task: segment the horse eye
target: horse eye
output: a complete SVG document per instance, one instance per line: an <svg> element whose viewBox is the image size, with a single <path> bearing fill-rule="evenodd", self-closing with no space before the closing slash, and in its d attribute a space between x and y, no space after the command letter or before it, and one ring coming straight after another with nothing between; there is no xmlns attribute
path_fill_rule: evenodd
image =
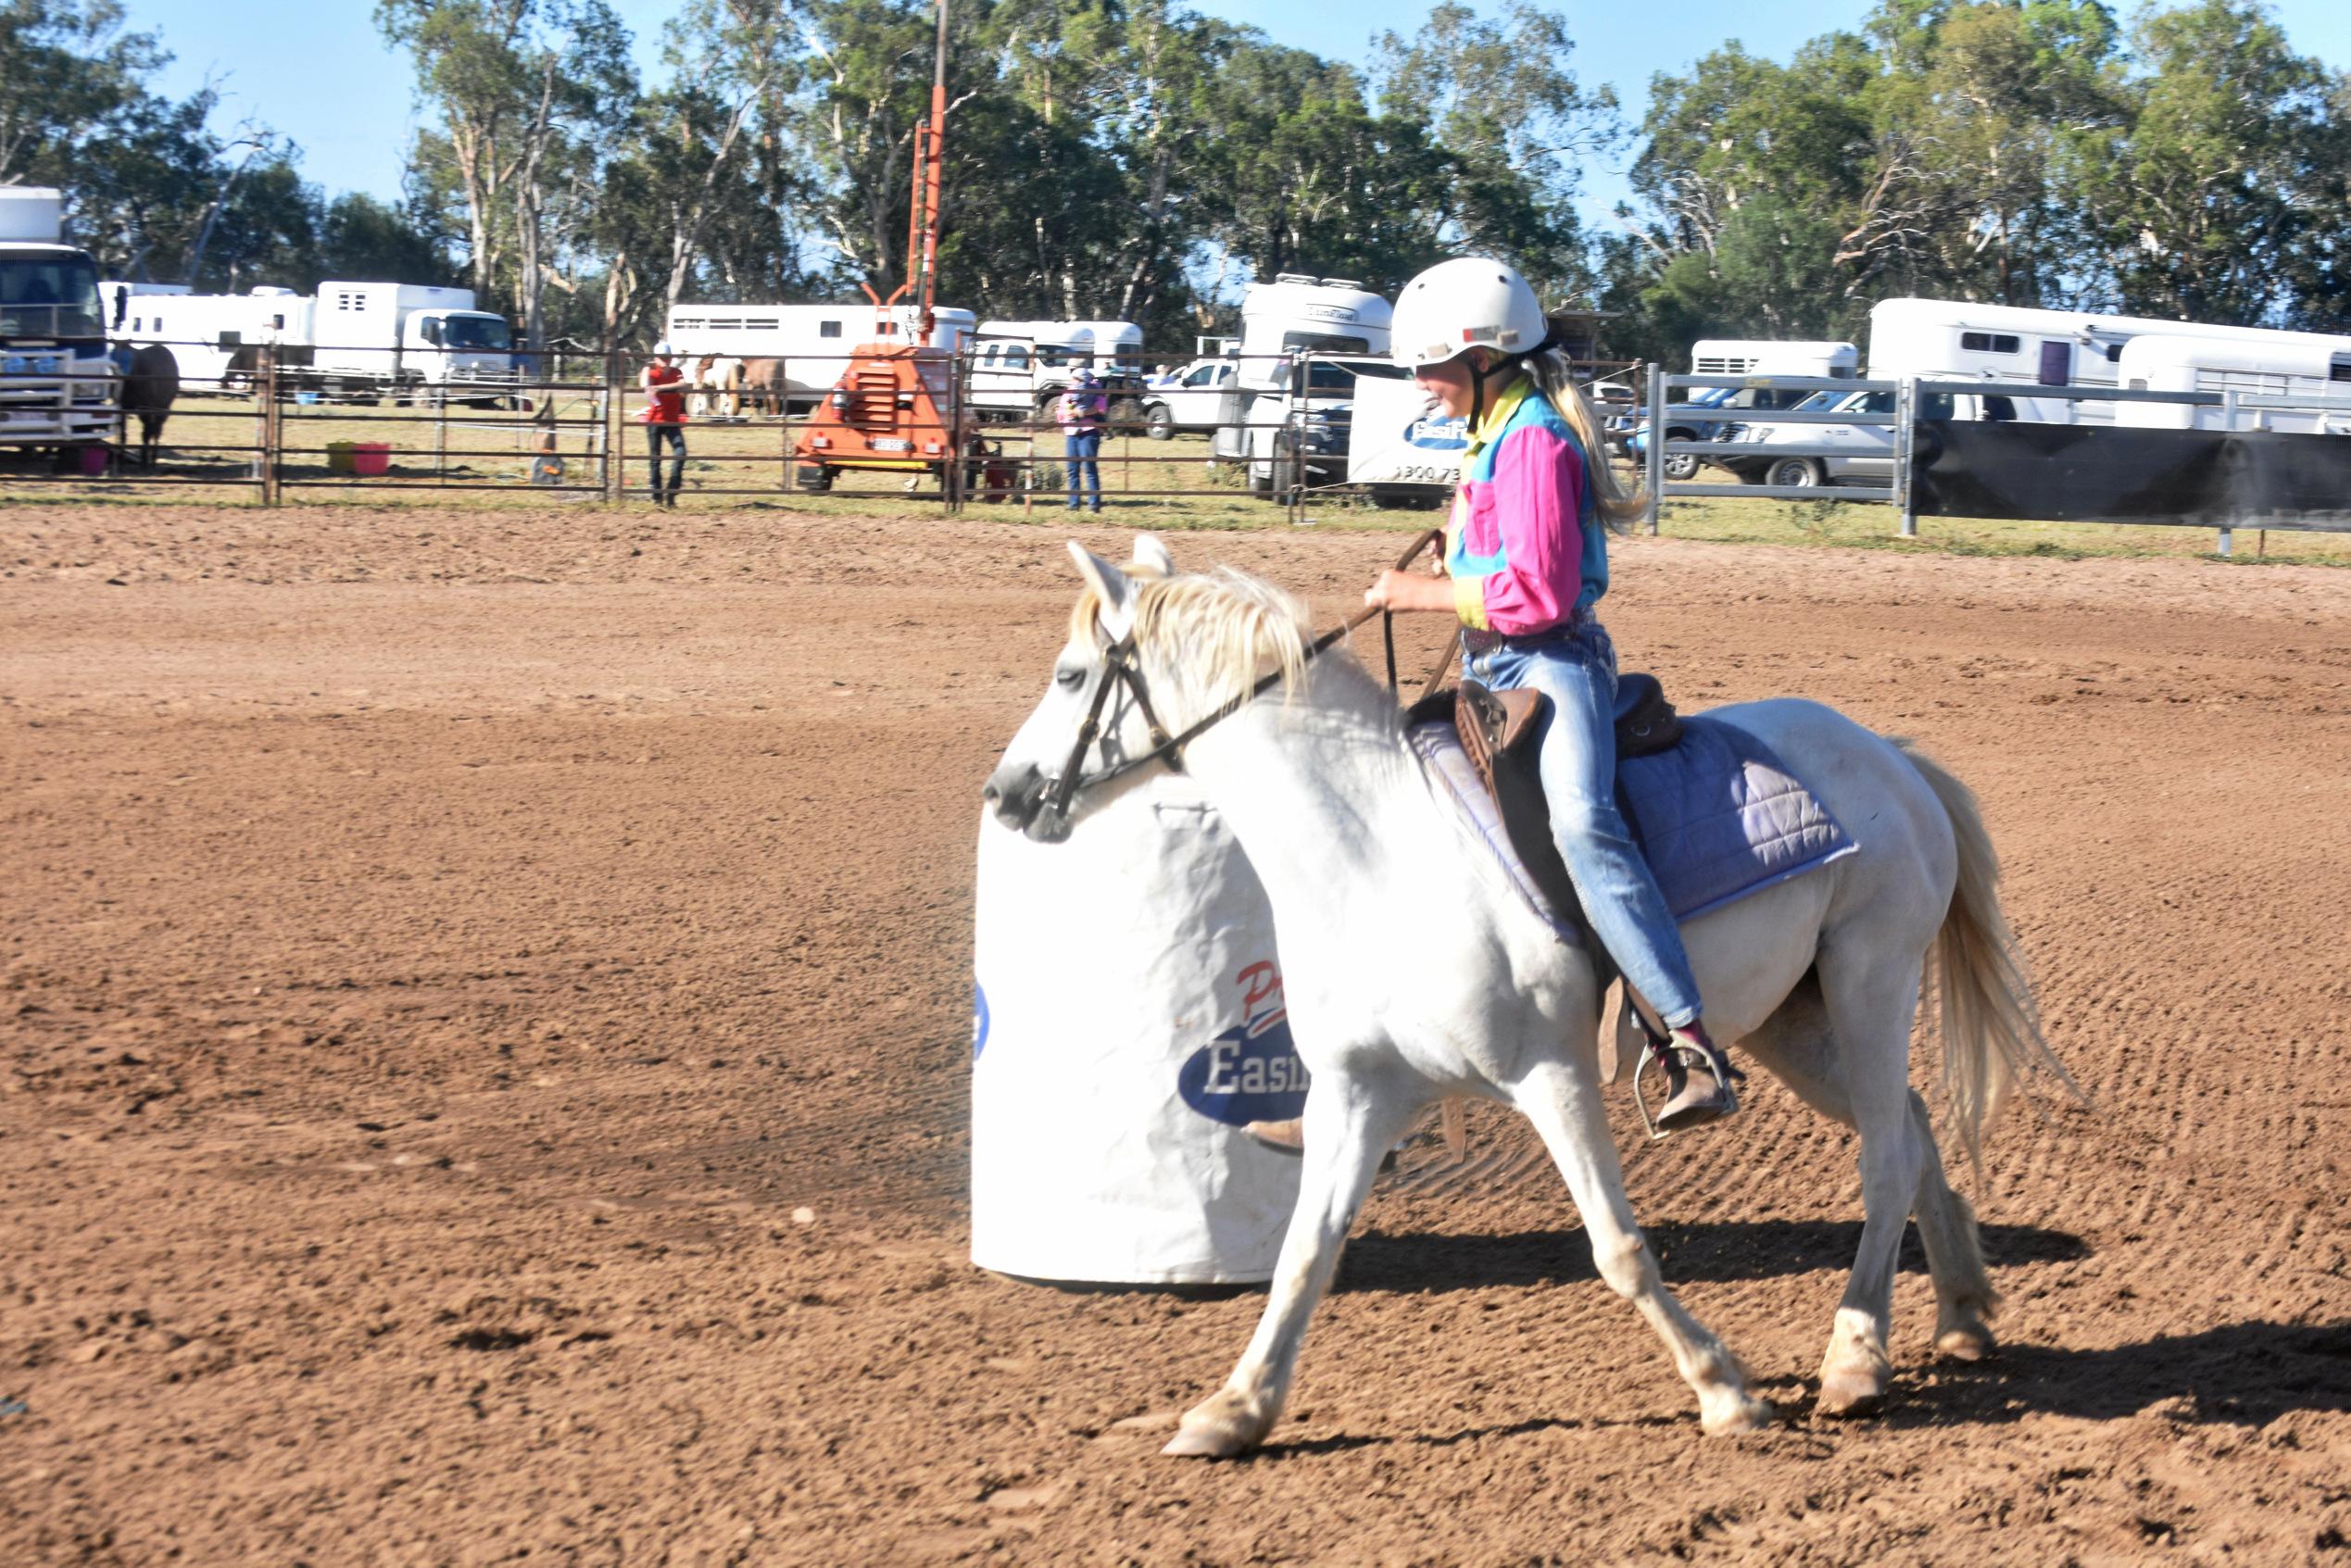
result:
<svg viewBox="0 0 2351 1568"><path fill-rule="evenodd" d="M1072 667L1057 671L1055 676L1056 684L1066 688L1075 689L1084 684L1087 672L1081 668Z"/></svg>

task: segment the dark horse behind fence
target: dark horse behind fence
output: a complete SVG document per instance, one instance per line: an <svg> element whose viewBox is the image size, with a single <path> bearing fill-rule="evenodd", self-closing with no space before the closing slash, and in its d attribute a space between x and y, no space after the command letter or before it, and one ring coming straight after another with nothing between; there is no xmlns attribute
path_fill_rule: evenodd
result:
<svg viewBox="0 0 2351 1568"><path fill-rule="evenodd" d="M182 386L176 358L168 348L158 344L138 347L130 354L121 381L121 408L125 422L124 438L128 445L128 422L135 416L140 427L139 461L149 470L156 466L160 435Z"/></svg>

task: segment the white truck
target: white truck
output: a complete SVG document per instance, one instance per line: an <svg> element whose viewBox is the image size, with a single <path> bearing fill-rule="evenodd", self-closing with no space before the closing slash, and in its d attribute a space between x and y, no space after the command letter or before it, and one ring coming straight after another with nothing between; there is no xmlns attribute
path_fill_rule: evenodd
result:
<svg viewBox="0 0 2351 1568"><path fill-rule="evenodd" d="M0 187L0 444L64 448L99 446L112 440L118 416L119 378L104 326L95 261L85 252L63 243L63 194L53 187Z"/></svg>
<svg viewBox="0 0 2351 1568"><path fill-rule="evenodd" d="M1359 371L1326 358L1299 363L1299 354L1363 357L1362 370L1389 350L1392 305L1352 280L1280 273L1273 282L1252 283L1243 296L1237 372L1226 391L1224 413L1211 441L1216 458L1244 464L1251 493L1267 499L1282 498L1294 483L1326 483L1344 479L1352 401Z"/></svg>
<svg viewBox="0 0 2351 1568"><path fill-rule="evenodd" d="M752 394L776 412L803 413L812 408L838 383L855 349L874 342L911 341L915 326L915 307L902 304L883 308L867 302L846 304L758 305L716 303L681 304L671 308L663 333L692 372L693 363L709 355L746 360ZM979 323L968 309L939 307L934 310L933 345L950 353L961 353Z"/></svg>
<svg viewBox="0 0 2351 1568"><path fill-rule="evenodd" d="M169 347L190 389L248 395L263 345L275 348L282 387L350 400L492 401L512 395L516 379L509 326L502 317L474 308L474 293L464 288L329 280L310 297L284 288L258 287L245 295L199 295L177 285L112 282L105 286L107 331L118 344Z"/></svg>
<svg viewBox="0 0 2351 1568"><path fill-rule="evenodd" d="M1180 369L1167 383L1147 388L1143 395L1142 418L1149 436L1164 441L1183 430L1212 429L1225 421L1225 395L1238 372L1237 360L1230 353L1197 359Z"/></svg>
<svg viewBox="0 0 2351 1568"><path fill-rule="evenodd" d="M1055 400L1068 385L1075 367L1091 370L1111 398L1113 420L1136 419L1144 391L1141 328L1126 321L981 321L969 347L968 400L982 420L1050 419Z"/></svg>

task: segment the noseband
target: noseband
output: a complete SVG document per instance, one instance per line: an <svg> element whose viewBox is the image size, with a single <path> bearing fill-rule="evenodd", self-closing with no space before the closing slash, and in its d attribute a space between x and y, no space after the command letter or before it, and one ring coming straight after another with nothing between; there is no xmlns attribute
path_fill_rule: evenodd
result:
<svg viewBox="0 0 2351 1568"><path fill-rule="evenodd" d="M1103 671L1064 766L1041 800L1037 815L1064 823L1078 791L1099 787L1156 760L1163 760L1180 772L1185 746L1270 689L1282 679L1280 671L1265 675L1180 733L1170 735L1155 711L1141 669L1133 630L1106 647ZM1151 745L1150 751L1113 763L1103 741L1103 770L1089 775L1082 772L1087 754L1101 738L1101 719L1113 689L1124 685L1145 721ZM1382 615L1389 689L1398 689L1392 612L1368 608L1313 641L1304 651L1305 662L1319 657L1375 614ZM1403 571L1433 544L1442 545L1443 532L1429 529L1398 560L1396 570Z"/></svg>

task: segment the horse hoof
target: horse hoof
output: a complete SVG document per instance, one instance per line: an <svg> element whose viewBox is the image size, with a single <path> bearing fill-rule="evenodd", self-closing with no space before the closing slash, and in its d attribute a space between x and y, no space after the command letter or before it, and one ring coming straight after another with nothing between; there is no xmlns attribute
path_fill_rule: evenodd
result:
<svg viewBox="0 0 2351 1568"><path fill-rule="evenodd" d="M1166 1456L1220 1459L1235 1457L1256 1446L1271 1424L1251 1413L1238 1397L1225 1389L1186 1413L1176 1436L1160 1450Z"/></svg>
<svg viewBox="0 0 2351 1568"><path fill-rule="evenodd" d="M1725 1436L1756 1432L1767 1429L1777 1423L1778 1411L1769 1402L1753 1396L1741 1394L1737 1399L1702 1415L1702 1428L1707 1436Z"/></svg>
<svg viewBox="0 0 2351 1568"><path fill-rule="evenodd" d="M1822 1414L1842 1418L1859 1417L1876 1414L1884 1405L1887 1390L1886 1379L1872 1370L1851 1370L1825 1374L1817 1407Z"/></svg>
<svg viewBox="0 0 2351 1568"><path fill-rule="evenodd" d="M1939 1334L1934 1346L1939 1356L1948 1359L1969 1362L1981 1361L1991 1357L1996 1348L1996 1340L1991 1330L1980 1323L1970 1323L1945 1327Z"/></svg>

